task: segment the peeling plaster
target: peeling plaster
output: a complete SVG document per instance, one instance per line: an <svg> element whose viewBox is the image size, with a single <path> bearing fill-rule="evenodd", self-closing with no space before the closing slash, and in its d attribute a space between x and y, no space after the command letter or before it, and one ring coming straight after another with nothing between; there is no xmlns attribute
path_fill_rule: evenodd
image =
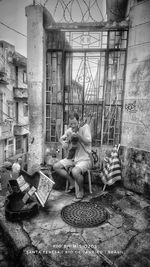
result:
<svg viewBox="0 0 150 267"><path fill-rule="evenodd" d="M133 84L132 83L132 88L130 88L129 93L130 91L130 95L134 96L137 96L142 93L141 92L141 90L144 96L145 96L149 93L150 83L150 56L141 63L139 65L136 69L131 75L130 79Z"/></svg>

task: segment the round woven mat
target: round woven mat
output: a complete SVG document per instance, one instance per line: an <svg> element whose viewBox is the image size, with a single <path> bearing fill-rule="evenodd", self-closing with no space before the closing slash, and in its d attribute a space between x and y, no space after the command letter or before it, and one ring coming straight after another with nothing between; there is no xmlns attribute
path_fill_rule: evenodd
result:
<svg viewBox="0 0 150 267"><path fill-rule="evenodd" d="M64 221L68 224L74 227L92 227L97 226L104 222L107 218L107 212L103 207L96 203L90 202L77 202L70 205L64 207L61 212L61 216Z"/></svg>

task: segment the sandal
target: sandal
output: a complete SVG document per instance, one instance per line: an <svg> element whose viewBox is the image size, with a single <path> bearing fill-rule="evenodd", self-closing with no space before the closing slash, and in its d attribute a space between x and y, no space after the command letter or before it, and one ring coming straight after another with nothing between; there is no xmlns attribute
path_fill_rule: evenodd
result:
<svg viewBox="0 0 150 267"><path fill-rule="evenodd" d="M66 193L71 193L75 192L75 186L71 186L71 188L70 186L68 190L65 190Z"/></svg>
<svg viewBox="0 0 150 267"><path fill-rule="evenodd" d="M84 197L84 192L80 191L82 192L78 192L76 195L76 198L73 199L73 201L81 201Z"/></svg>

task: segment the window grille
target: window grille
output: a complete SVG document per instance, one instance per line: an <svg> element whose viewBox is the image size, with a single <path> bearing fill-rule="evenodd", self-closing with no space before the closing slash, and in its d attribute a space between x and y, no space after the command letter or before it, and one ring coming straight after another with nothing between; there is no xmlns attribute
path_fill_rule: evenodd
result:
<svg viewBox="0 0 150 267"><path fill-rule="evenodd" d="M22 137L21 136L17 136L16 139L16 154L18 154L22 152Z"/></svg>

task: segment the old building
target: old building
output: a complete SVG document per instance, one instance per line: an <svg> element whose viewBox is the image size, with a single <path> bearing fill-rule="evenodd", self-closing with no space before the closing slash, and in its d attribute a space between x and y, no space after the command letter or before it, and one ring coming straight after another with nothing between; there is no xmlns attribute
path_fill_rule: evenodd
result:
<svg viewBox="0 0 150 267"><path fill-rule="evenodd" d="M30 157L29 164L29 171L32 164L39 164L43 162L46 149L55 150L58 144L58 138L63 131L66 124L66 115L75 107L82 117L88 117L93 131L93 146L99 150L99 156L103 157L104 151L108 148L116 144L120 143L122 147L122 157L126 167L124 176L126 181L130 172L134 172L134 177L141 177L137 179L139 184L135 185L134 181L132 185L138 191L144 191L143 186L145 179L149 179L150 158L149 154L150 150L150 108L149 104L150 94L149 86L150 82L149 70L150 62L150 0L112 0L107 0L106 9L107 18L89 22L66 22L62 23L56 22L50 13L51 11L40 5L31 5L26 8L27 24L28 85L29 89L29 114L30 130L29 153ZM77 101L77 95L73 98L73 93L77 84L79 84L80 93ZM133 162L133 167L129 162ZM144 170L139 173L139 169Z"/></svg>
<svg viewBox="0 0 150 267"><path fill-rule="evenodd" d="M21 156L23 159L23 165L27 162L28 141L28 132L29 134L28 125L28 104L27 75L27 67L26 58L15 51L15 47L12 45L4 41L0 41L0 166L2 166L5 161L9 160L13 162L16 159Z"/></svg>

